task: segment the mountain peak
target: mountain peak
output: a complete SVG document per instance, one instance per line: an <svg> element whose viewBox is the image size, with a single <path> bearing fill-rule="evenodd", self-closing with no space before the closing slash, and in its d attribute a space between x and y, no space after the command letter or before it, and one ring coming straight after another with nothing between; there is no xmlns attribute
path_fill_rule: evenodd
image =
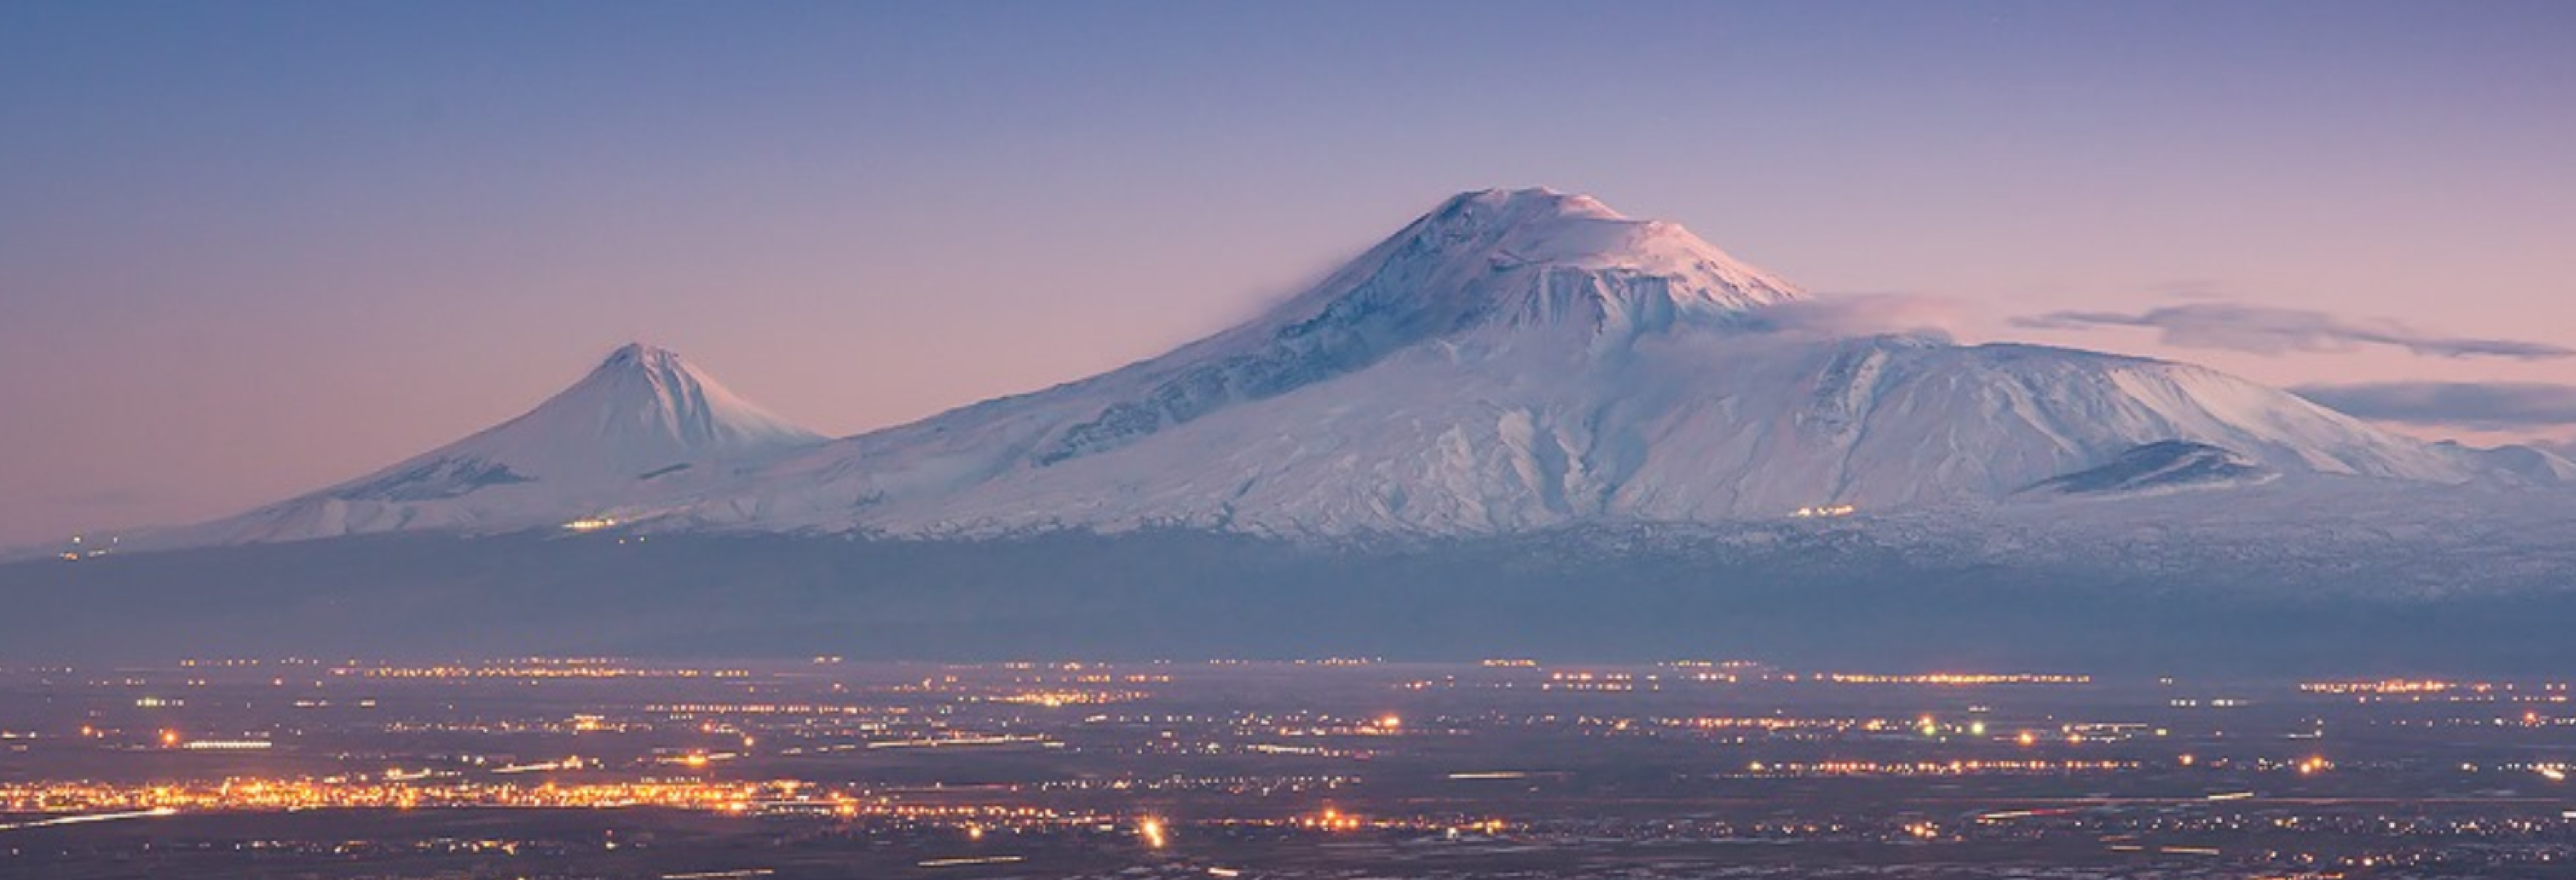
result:
<svg viewBox="0 0 2576 880"><path fill-rule="evenodd" d="M1135 399L1118 401L1088 420L1067 427L1031 455L1038 465L1053 465L1116 448L1235 405L1275 397L1362 370L1407 350L1461 351L1454 343L1489 352L1507 347L1585 357L1609 357L1648 336L1739 324L1755 309L1805 297L1797 287L1736 260L1674 223L1629 219L1594 198L1541 188L1479 190L1453 196L1308 290L1253 321L1138 366L1153 382Z"/></svg>
<svg viewBox="0 0 2576 880"><path fill-rule="evenodd" d="M586 375L519 416L368 475L230 518L161 532L147 540L165 546L286 541L403 530L482 530L590 520L610 501L776 458L826 441L826 437L781 418L736 395L670 350L638 342L617 347Z"/></svg>
<svg viewBox="0 0 2576 880"><path fill-rule="evenodd" d="M1542 188L1472 190L1449 198L1390 241L1406 250L1432 253L1472 274L1560 269L1662 279L1680 295L1675 304L1687 311L1735 312L1805 296L1802 290L1778 277L1740 261L1675 222L1628 217L1594 197Z"/></svg>
<svg viewBox="0 0 2576 880"><path fill-rule="evenodd" d="M1523 219L1554 216L1612 220L1629 220L1593 196L1576 193L1568 193L1545 187L1492 188L1462 192L1445 201L1433 214L1447 214L1474 209L1492 211Z"/></svg>
<svg viewBox="0 0 2576 880"><path fill-rule="evenodd" d="M820 441L821 436L776 416L737 395L671 350L635 341L613 351L591 373L526 414L480 435L521 434L512 445L574 457L598 457L617 461L614 474L651 459L670 459L666 463L758 453Z"/></svg>
<svg viewBox="0 0 2576 880"><path fill-rule="evenodd" d="M677 353L667 349L638 341L630 342L611 351L600 364L600 368L633 366L648 369L665 369L686 364Z"/></svg>
<svg viewBox="0 0 2576 880"><path fill-rule="evenodd" d="M713 463L751 461L822 442L825 437L780 418L735 395L674 352L641 342L617 347L584 377L520 416L378 472L209 527L232 534L232 540L282 540L419 527L465 528L526 516L584 517L597 497L613 497L634 486Z"/></svg>
<svg viewBox="0 0 2576 880"><path fill-rule="evenodd" d="M755 457L820 442L824 437L772 414L737 395L673 351L632 342L611 352L591 373L523 415L394 468L397 477L419 472L424 461L435 474L469 471L507 472L513 483L611 484L700 462ZM355 497L385 496L382 475L359 482ZM484 487L488 480L463 487L433 486L445 497ZM392 498L423 491L405 483ZM345 487L329 494L354 497Z"/></svg>

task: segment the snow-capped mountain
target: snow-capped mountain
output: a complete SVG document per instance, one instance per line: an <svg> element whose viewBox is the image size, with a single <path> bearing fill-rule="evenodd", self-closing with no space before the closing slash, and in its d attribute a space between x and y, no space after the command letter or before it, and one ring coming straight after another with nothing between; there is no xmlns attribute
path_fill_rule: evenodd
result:
<svg viewBox="0 0 2576 880"><path fill-rule="evenodd" d="M1821 510L1862 514L2029 506L2082 497L2095 521L2102 503L2184 487L2207 491L2360 482L2531 484L2565 471L2564 461L2436 447L2386 432L2288 393L2185 364L2020 344L1958 345L1931 335L1833 336L1776 319L1809 295L1668 222L1626 218L1589 197L1532 189L1470 192L1448 200L1307 290L1246 323L1106 374L828 443L737 398L668 352L629 346L570 389L521 418L369 476L225 521L159 535L150 546L278 541L397 530L505 531L604 521L641 529L967 537L1059 528L1113 532L1160 525L1290 536L1495 534L1577 523L1740 522Z"/></svg>
<svg viewBox="0 0 2576 880"><path fill-rule="evenodd" d="M1449 200L1308 290L1241 325L1109 373L845 439L825 440L746 403L670 353L632 345L526 415L375 473L225 520L49 552L74 562L0 566L16 614L0 615L0 652L43 658L134 650L456 656L458 651L936 658L1357 654L1449 659L1483 656L1675 656L1717 643L1795 652L1883 645L1929 665L2006 652L2154 663L2222 657L2271 669L2280 657L2447 664L2475 649L2522 664L2570 653L2552 625L2575 607L2576 464L2537 448L2477 449L2401 438L2291 394L2187 364L2017 344L1959 345L1939 336L1838 334L1816 316L1850 310L1732 258L1674 224L1627 219L1588 197L1520 189L1469 193ZM2426 613L2451 615L2474 645L2418 625Z"/></svg>
<svg viewBox="0 0 2576 880"><path fill-rule="evenodd" d="M1797 287L1734 259L1673 223L1626 219L1591 198L1535 189L1468 193L1451 199L1303 294L1246 324L1113 373L818 447L735 485L649 511L672 525L939 535L1064 527L1115 530L1159 524L1297 534L1508 532L1586 520L1706 521L1777 517L1801 508L1853 506L1859 511L1998 499L2050 478L2107 464L2140 445L2179 440L2225 448L2277 472L2442 482L2470 480L2471 465L2289 394L2188 365L2021 345L1960 346L1922 337L1825 338L1768 331L1763 311L1805 298Z"/></svg>
<svg viewBox="0 0 2576 880"><path fill-rule="evenodd" d="M616 349L585 377L519 417L371 474L233 518L139 537L138 547L281 541L414 529L512 529L593 517L600 511L702 475L697 470L730 468L822 442L826 438L778 417L736 395L675 353L639 343Z"/></svg>

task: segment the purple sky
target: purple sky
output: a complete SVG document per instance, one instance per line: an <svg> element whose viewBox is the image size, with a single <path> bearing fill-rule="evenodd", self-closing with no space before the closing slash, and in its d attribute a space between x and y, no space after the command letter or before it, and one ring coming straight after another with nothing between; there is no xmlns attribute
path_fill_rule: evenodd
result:
<svg viewBox="0 0 2576 880"><path fill-rule="evenodd" d="M24 2L0 5L0 412L0 542L44 540L82 529L213 516L359 474L523 411L628 338L674 347L774 412L845 434L1114 367L1242 319L1459 189L1535 184L1591 193L1630 215L1664 217L1822 294L1887 294L1949 314L1963 338L2043 341L2197 361L2281 385L2336 384L2346 405L2406 419L2421 436L2564 437L2575 432L2576 194L2576 3L2491 3L1065 4L123 4Z"/></svg>

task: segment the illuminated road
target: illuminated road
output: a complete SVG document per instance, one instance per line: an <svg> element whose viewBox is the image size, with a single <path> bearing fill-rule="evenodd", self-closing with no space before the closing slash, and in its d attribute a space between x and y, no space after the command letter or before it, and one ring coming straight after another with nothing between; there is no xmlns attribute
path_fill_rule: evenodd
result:
<svg viewBox="0 0 2576 880"><path fill-rule="evenodd" d="M4 831L159 817L176 815L179 811L173 808L164 807L145 810L51 818L21 823L0 823L0 831Z"/></svg>

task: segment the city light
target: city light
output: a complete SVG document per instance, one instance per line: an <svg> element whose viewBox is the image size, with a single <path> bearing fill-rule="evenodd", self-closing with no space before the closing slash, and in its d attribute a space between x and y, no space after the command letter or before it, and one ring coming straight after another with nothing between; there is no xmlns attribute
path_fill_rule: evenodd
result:
<svg viewBox="0 0 2576 880"><path fill-rule="evenodd" d="M800 659L794 672L647 667L608 658L492 661L391 677L353 661L323 684L341 694L279 701L269 690L280 677L245 661L212 661L175 678L124 669L90 679L112 697L50 729L0 729L0 749L90 749L107 758L141 749L190 753L125 781L66 779L0 784L0 812L23 822L115 815L532 809L665 810L697 814L717 829L732 818L828 823L811 832L928 846L901 856L959 874L1017 849L1115 840L1133 857L1188 848L1193 859L1230 859L1238 828L1356 847L1401 840L1491 846L1509 826L1512 846L1605 840L1762 840L1931 845L2095 832L2084 844L2178 856L2195 853L2156 838L2109 840L2113 826L2196 833L2303 830L2269 823L2345 817L2365 808L2346 791L2385 777L2375 765L2336 766L2307 739L2329 728L2452 742L2451 725L2522 737L2556 737L2557 721L2523 709L2464 703L2432 728L2413 703L2393 711L2337 693L2277 699L2289 686L2243 693L2274 708L2241 713L2221 732L2154 691L2119 705L2116 689L1927 702L1921 693L1862 694L1829 674L1762 678L1781 695L1734 714L1693 715L1672 702L1591 692L1509 695L1508 710L1474 707L1463 692L1413 718L1379 707L1350 712L1345 682L1268 705L1240 705L1230 669L1202 682L1100 664L912 669L869 684L866 665L817 671ZM1598 782L1591 764L1550 758L1551 740L1575 751L1632 744L1669 755L1716 747L1740 751L1716 775L1730 781L1871 778L1895 796L1883 807L1835 804L1828 813L1550 811ZM1541 674L1464 665L1447 671L1389 670L1377 687L1432 681L1467 687L1538 683L1645 688L1674 673L1619 666ZM2333 791L2200 790L2104 795L2160 771L2207 767L2235 785L2237 773L2312 778L2340 770ZM1900 793L1951 790L1978 779L2005 780L2030 803L1972 807ZM2485 753L2442 756L2441 766L2531 773L2562 784L2566 765ZM2469 840L2535 834L2529 819L2465 813L2438 827L2478 829ZM244 773L218 753L273 751L312 774ZM1063 712L1024 695L1134 691L1136 699ZM504 854L563 844L499 837L436 844ZM815 778L711 779L719 766L749 774L813 768ZM174 693L163 686L189 687L186 705L135 706L134 693ZM232 692L191 684L238 664ZM287 712L277 721L241 717L241 699ZM1898 687L1955 687L1947 676L1905 678ZM546 760L542 744L580 745L579 755ZM1810 810L1800 786L1769 786ZM381 694L399 711L361 711ZM2398 827L2434 827L2409 814Z"/></svg>

